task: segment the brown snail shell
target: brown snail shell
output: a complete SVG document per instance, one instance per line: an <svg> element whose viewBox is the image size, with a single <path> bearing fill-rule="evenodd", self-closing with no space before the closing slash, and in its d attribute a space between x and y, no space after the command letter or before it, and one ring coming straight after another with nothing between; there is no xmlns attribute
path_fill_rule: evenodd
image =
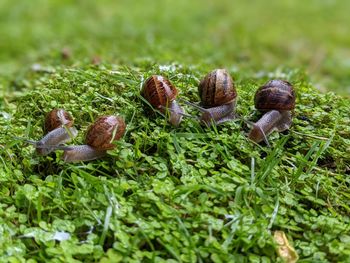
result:
<svg viewBox="0 0 350 263"><path fill-rule="evenodd" d="M204 79L200 82L199 87L199 94L203 108L210 108L223 105L231 102L237 97L237 93L232 79L230 75L226 69L216 69L206 75Z"/></svg>
<svg viewBox="0 0 350 263"><path fill-rule="evenodd" d="M269 81L258 89L255 95L254 101L256 109L263 111L276 110L282 111L289 110L293 110L295 107L295 93L293 87L289 82L282 80L272 80Z"/></svg>
<svg viewBox="0 0 350 263"><path fill-rule="evenodd" d="M64 125L67 127L72 127L74 123L73 117L66 111L62 109L52 109L47 115L45 119L44 129L46 133L47 133L51 131Z"/></svg>
<svg viewBox="0 0 350 263"><path fill-rule="evenodd" d="M107 150L112 149L116 146L113 143L114 140L119 140L123 135L125 131L126 125L124 121L121 117L117 116L109 115L111 116L103 116L98 118L88 129L86 137L86 144L98 150Z"/></svg>
<svg viewBox="0 0 350 263"><path fill-rule="evenodd" d="M158 75L153 75L148 78L145 82L141 91L141 95L154 107L158 109L164 113L164 107L167 107L171 101L175 100L176 96L177 96L178 92L174 85L166 78L162 76Z"/></svg>

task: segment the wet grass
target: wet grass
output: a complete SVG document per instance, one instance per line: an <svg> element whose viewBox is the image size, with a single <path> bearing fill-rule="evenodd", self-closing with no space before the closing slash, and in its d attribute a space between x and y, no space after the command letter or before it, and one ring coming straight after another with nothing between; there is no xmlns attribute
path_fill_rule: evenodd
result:
<svg viewBox="0 0 350 263"><path fill-rule="evenodd" d="M0 261L5 262L192 262L279 262L273 235L276 230L283 231L299 255L299 262L348 262L350 256L349 201L350 147L349 90L349 66L348 1L273 1L268 3L257 1L153 1L81 2L36 0L13 2L5 0L0 3L0 132ZM290 81L296 89L297 101L292 127L288 132L270 135L271 148L254 144L246 138L249 127L239 119L211 129L200 126L194 119L187 119L177 128L171 127L162 116L143 103L139 93L142 83L149 75L158 73L167 76L179 89L181 98L198 101L197 88L199 80L209 71L218 67L226 67L234 78L238 92L237 113L250 121L256 121L260 115L254 108L253 99L256 89L270 79L281 78ZM86 163L68 164L61 160L62 152L58 151L44 157L36 155L34 149L14 137L22 137L36 140L43 137L44 115L54 107L66 108L74 117L79 134L74 143L83 144L86 129L99 115L118 114L124 117L127 124L126 133L106 158ZM196 111L185 106L187 113L195 115ZM318 89L337 92L321 93Z"/></svg>
<svg viewBox="0 0 350 263"><path fill-rule="evenodd" d="M158 64L177 62L184 64L205 65L209 68L224 67L235 67L250 75L260 71L264 73L281 69L300 69L307 72L312 82L323 91L332 90L344 95L350 95L350 79L349 75L350 59L349 47L350 41L348 30L350 19L348 12L350 5L347 1L323 0L313 0L305 2L289 0L264 2L255 0L251 1L236 1L222 0L214 2L210 1L152 1L104 1L100 3L93 1L76 2L64 1L20 1L15 5L10 0L3 0L0 5L0 29L2 41L0 41L0 73L6 74L20 70L34 63L63 63L56 58L63 48L69 48L72 55L67 64L77 64L89 61L96 56L109 63L128 65L133 64L135 60L147 58Z"/></svg>
<svg viewBox="0 0 350 263"><path fill-rule="evenodd" d="M146 61L134 67L111 65L80 65L76 67L55 67L49 72L26 71L16 82L18 91L2 105L1 123L4 131L1 136L1 199L2 260L22 259L74 261L141 261L228 262L269 262L277 260L273 232L278 229L285 232L298 253L301 262L317 261L322 262L348 261L350 252L349 217L349 135L349 101L330 93L323 95L310 85L306 76L298 71L272 72L265 76L248 78L239 71L230 70L236 81L239 97L237 113L254 122L260 115L253 108L253 96L256 89L270 78L283 78L293 82L297 95L297 103L292 130L283 134L274 134L270 137L272 146L255 145L245 137L249 128L239 120L208 129L200 126L194 119L185 119L179 128L170 127L161 115L156 114L152 117L138 94L142 83L149 74L158 73L169 77L179 89L181 97L197 101L197 81L207 72L202 68L175 64L164 67ZM36 156L33 149L12 137L16 136L38 139L42 136L42 129L45 113L54 107L62 107L72 113L80 133L74 143L83 143L85 130L97 116L107 114L121 114L128 124L126 134L106 158L87 163L67 164L60 160L62 153L58 151L46 157ZM197 114L194 110L185 107L188 113Z"/></svg>

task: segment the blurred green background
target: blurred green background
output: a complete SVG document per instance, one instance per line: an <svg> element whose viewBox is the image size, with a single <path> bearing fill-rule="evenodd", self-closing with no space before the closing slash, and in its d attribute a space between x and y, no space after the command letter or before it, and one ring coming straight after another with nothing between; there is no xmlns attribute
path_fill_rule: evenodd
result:
<svg viewBox="0 0 350 263"><path fill-rule="evenodd" d="M275 1L249 0L245 1L221 0L212 1L206 0L159 0L153 1L133 0L104 0L98 1L42 0L20 1L0 0L0 73L3 79L9 79L17 72L36 63L48 65L89 63L93 57L97 56L107 63L133 64L146 58L157 63L169 63L176 62L185 64L206 65L211 68L220 67L236 68L249 74L263 74L270 71L296 69L305 70L316 87L323 91L331 90L346 96L350 96L350 36L349 32L350 18L350 1L320 0L297 1L293 0ZM61 59L61 52L63 48L69 49L72 54L68 62Z"/></svg>

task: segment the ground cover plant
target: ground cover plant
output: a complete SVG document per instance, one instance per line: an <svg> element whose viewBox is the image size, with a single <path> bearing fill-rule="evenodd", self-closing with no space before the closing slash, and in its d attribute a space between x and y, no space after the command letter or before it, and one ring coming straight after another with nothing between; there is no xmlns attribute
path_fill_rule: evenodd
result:
<svg viewBox="0 0 350 263"><path fill-rule="evenodd" d="M268 4L257 1L222 1L214 3L207 1L110 1L75 3L68 1L19 1L16 5L7 0L0 2L0 60L0 262L284 262L278 257L274 233L282 230L299 256L299 262L350 262L350 190L350 117L348 64L350 38L345 33L349 23L348 2L334 1L272 1ZM186 118L177 129L169 125L162 114L145 105L139 93L144 80L152 74L160 74L169 78L179 91L179 97L196 102L198 81L212 69L226 67L234 79L238 94L237 114L255 122L261 114L254 109L253 97L257 88L271 79L286 79L294 85L297 97L292 128L281 134L275 133L269 136L271 147L254 144L246 138L250 127L239 119L211 128L202 127L195 119ZM120 114L127 123L126 133L105 158L89 162L68 164L60 160L64 152L58 151L45 157L36 155L34 148L16 137L36 140L42 137L45 114L53 108L64 108L73 115L79 133L73 144L82 144L88 127L99 115ZM198 115L195 109L184 106L187 114ZM338 94L318 91L320 87L335 90Z"/></svg>
<svg viewBox="0 0 350 263"><path fill-rule="evenodd" d="M167 66L145 62L136 67L104 65L99 66L57 67L50 71L28 71L16 84L18 88L27 90L6 103L2 111L8 112L1 119L5 133L2 137L1 171L2 235L2 259L17 258L47 259L67 261L84 260L111 262L118 259L128 261L206 261L267 262L277 260L272 235L274 230L283 230L293 243L302 260L335 261L346 261L349 256L349 138L348 101L333 94L321 94L312 87L305 76L297 71L285 73L273 72L263 77L248 79L237 72L231 72L236 81L239 98L237 113L251 120L259 118L253 107L253 95L258 86L270 78L281 77L294 83L297 94L297 103L292 131L282 135L271 135L272 148L255 145L246 138L247 126L239 120L206 130L192 119L185 120L179 128L172 128L160 114L150 119L139 95L142 80L154 73L166 75L180 89L180 95L197 101L197 82L207 71L203 69L174 64ZM32 147L23 147L23 141L12 139L13 135L35 139L42 135L43 113L54 107L61 107L70 111L76 119L76 126L83 132L98 115L118 113L124 117L128 126L124 137L105 159L83 164L66 164L60 160L61 153L54 153L47 157L34 156ZM83 143L84 133L81 131L75 143ZM186 108L189 113L196 114L190 109Z"/></svg>

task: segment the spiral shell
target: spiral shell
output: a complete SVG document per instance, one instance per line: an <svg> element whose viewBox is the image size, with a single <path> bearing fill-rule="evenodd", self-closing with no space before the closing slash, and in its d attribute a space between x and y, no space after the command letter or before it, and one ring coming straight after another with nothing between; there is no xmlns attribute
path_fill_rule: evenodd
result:
<svg viewBox="0 0 350 263"><path fill-rule="evenodd" d="M232 79L226 69L216 69L206 75L204 79L200 82L199 87L199 94L203 108L209 108L218 106L232 102L237 96L237 93Z"/></svg>
<svg viewBox="0 0 350 263"><path fill-rule="evenodd" d="M264 85L259 88L256 93L254 98L255 106L258 110L264 111L273 110L293 110L295 107L295 93L293 87L289 82L282 80L271 80Z"/></svg>
<svg viewBox="0 0 350 263"><path fill-rule="evenodd" d="M123 135L126 129L126 125L124 121L121 117L117 116L110 115L108 116L103 116L98 118L88 129L86 137L86 144L98 150L107 150L112 149L116 146L113 143L114 140L119 140Z"/></svg>
<svg viewBox="0 0 350 263"><path fill-rule="evenodd" d="M62 109L52 109L47 115L45 119L44 129L47 134L49 132L64 125L67 127L72 127L74 123L73 117L66 111Z"/></svg>
<svg viewBox="0 0 350 263"><path fill-rule="evenodd" d="M141 91L141 95L154 107L162 111L164 107L167 107L171 101L175 100L178 93L174 85L166 78L162 76L158 75L153 75L148 78L145 82Z"/></svg>

